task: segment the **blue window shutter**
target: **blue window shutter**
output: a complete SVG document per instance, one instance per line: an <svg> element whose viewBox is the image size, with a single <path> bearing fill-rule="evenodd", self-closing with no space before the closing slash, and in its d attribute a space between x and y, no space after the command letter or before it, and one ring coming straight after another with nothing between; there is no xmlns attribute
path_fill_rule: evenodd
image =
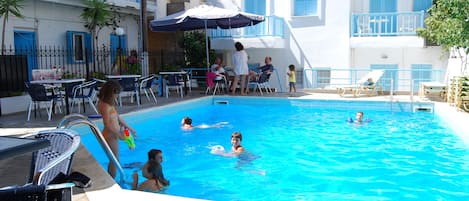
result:
<svg viewBox="0 0 469 201"><path fill-rule="evenodd" d="M88 62L91 63L93 58L92 53L93 52L92 45L92 35L89 33L85 33L85 53L87 57ZM87 51L89 52L86 52Z"/></svg>
<svg viewBox="0 0 469 201"><path fill-rule="evenodd" d="M432 0L414 0L413 5L413 11L427 11L432 5Z"/></svg>
<svg viewBox="0 0 469 201"><path fill-rule="evenodd" d="M309 16L316 15L317 13L317 0L295 0L294 3L294 16Z"/></svg>
<svg viewBox="0 0 469 201"><path fill-rule="evenodd" d="M123 52L126 53L127 51L127 47L126 40L127 42L126 38L126 34L120 36L120 41L121 47Z"/></svg>
<svg viewBox="0 0 469 201"><path fill-rule="evenodd" d="M74 53L73 46L73 32L71 31L67 31L66 34L67 49L66 54L67 52L67 62L68 64L72 64L74 63L73 58L73 51Z"/></svg>

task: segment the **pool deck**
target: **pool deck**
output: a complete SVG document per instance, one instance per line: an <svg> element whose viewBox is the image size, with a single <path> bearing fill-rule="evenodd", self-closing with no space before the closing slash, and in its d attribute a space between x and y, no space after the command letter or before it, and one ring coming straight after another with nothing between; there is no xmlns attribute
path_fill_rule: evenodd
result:
<svg viewBox="0 0 469 201"><path fill-rule="evenodd" d="M74 161L72 167L72 171L78 171L90 177L93 183L92 186L86 189L74 188L73 201L116 200L153 200L157 199L166 200L198 200L194 199L174 196L121 189L107 173L94 159L88 151L81 145L74 157ZM26 112L0 116L0 136L13 135L22 135L36 132L40 130L54 128L64 115L60 114L53 115L52 120L47 122L46 115L42 110L42 117L32 118L28 123L26 120ZM0 160L0 188L5 186L14 185L23 185L27 180L31 158L30 153ZM299 92L294 95L286 93L277 93L265 95L275 97L286 97L296 99L347 100L380 101L394 101L407 102L411 101L410 96L378 96L353 98L347 97L343 98L336 93L309 93ZM469 132L465 123L469 122L469 113L458 111L447 103L441 102L435 102L435 111L451 126L462 132L457 132L469 147ZM122 107L116 107L119 113L123 114L153 107L158 107L169 104L192 99L203 97L205 96L203 92L195 89L182 99L178 97L171 97L167 99L163 97L158 97L158 104L151 103L142 95L143 104L139 107L134 104L128 103ZM413 101L417 102L426 101L414 96ZM92 114L90 108L86 108L87 114ZM250 96L261 96L257 93L251 93Z"/></svg>

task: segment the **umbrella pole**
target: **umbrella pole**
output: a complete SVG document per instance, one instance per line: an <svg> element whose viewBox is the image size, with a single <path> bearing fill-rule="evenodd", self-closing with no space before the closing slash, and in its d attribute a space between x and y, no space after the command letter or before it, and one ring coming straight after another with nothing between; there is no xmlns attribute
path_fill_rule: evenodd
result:
<svg viewBox="0 0 469 201"><path fill-rule="evenodd" d="M210 69L209 55L208 42L207 24L207 20L205 20L205 37L206 49L206 53L207 67L208 72Z"/></svg>

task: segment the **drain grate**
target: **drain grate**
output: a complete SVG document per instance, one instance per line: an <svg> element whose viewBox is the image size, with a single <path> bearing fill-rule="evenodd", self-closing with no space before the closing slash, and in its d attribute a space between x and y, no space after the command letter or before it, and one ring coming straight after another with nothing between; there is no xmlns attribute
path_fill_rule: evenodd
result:
<svg viewBox="0 0 469 201"><path fill-rule="evenodd" d="M226 105L230 104L229 103L228 101L224 100L218 100L220 101L215 101L215 104Z"/></svg>

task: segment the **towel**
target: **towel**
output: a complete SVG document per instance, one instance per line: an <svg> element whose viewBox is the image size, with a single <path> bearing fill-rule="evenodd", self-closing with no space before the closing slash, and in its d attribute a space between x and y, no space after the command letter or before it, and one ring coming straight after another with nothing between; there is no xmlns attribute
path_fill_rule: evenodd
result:
<svg viewBox="0 0 469 201"><path fill-rule="evenodd" d="M207 83L210 89L211 87L211 90L214 86L213 79L217 76L216 73L212 72L208 72L207 75L206 80L207 78Z"/></svg>

